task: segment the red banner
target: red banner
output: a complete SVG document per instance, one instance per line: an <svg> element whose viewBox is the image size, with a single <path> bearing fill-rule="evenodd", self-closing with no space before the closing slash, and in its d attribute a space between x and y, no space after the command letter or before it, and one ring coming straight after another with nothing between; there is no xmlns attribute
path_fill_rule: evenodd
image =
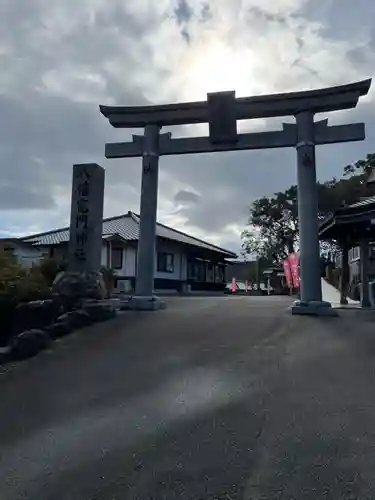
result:
<svg viewBox="0 0 375 500"><path fill-rule="evenodd" d="M284 270L284 273L285 275L288 288L292 288L293 285L292 280L292 276L290 267L289 262L288 260L283 260L282 262Z"/></svg>
<svg viewBox="0 0 375 500"><path fill-rule="evenodd" d="M288 257L288 260L292 277L293 284L294 288L299 288L300 284L299 271L299 254L295 253L291 253Z"/></svg>

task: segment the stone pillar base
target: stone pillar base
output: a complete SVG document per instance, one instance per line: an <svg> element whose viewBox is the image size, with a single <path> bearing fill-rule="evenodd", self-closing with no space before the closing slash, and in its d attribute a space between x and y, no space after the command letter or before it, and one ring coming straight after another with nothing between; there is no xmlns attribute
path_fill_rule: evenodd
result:
<svg viewBox="0 0 375 500"><path fill-rule="evenodd" d="M290 306L292 314L295 315L323 316L335 317L339 315L336 310L332 308L330 303L325 301L303 301L297 300Z"/></svg>
<svg viewBox="0 0 375 500"><path fill-rule="evenodd" d="M121 304L120 309L123 310L159 310L166 309L166 303L158 298L157 296L132 296L129 300Z"/></svg>

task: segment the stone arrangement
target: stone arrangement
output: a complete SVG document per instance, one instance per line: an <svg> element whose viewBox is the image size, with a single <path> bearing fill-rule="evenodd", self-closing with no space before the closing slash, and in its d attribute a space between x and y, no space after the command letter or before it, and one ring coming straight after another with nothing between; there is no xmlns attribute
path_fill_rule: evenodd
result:
<svg viewBox="0 0 375 500"><path fill-rule="evenodd" d="M34 356L51 345L52 341L65 336L77 329L82 328L97 322L107 321L116 317L117 311L112 301L91 299L84 302L80 301L79 308L68 311L64 310L63 303L55 299L51 299L20 304L13 327L13 331L9 345L0 350L0 362L5 362L11 360L23 360Z"/></svg>
<svg viewBox="0 0 375 500"><path fill-rule="evenodd" d="M0 349L0 361L28 359L50 346L52 340L62 337L79 328L85 327L95 322L104 321L116 317L116 311L112 301L106 299L106 288L101 271L102 226L104 195L104 169L96 164L80 164L73 167L70 233L68 269L57 275L51 288L50 299L19 304L15 312L14 323L9 334L8 344Z"/></svg>
<svg viewBox="0 0 375 500"><path fill-rule="evenodd" d="M58 296L60 300L67 304L75 304L80 301L90 299L103 300L106 296L106 289L103 277L100 271L76 272L67 271L58 274L52 286L52 293Z"/></svg>

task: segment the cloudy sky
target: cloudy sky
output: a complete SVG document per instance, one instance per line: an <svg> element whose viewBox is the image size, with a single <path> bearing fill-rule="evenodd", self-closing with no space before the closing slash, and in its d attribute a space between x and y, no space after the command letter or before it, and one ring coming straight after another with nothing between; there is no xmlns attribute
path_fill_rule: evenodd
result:
<svg viewBox="0 0 375 500"><path fill-rule="evenodd" d="M309 89L347 83L373 76L375 65L375 1L367 0L168 0L1 0L0 9L0 235L19 235L60 227L68 223L72 164L95 161L106 168L105 217L133 210L139 212L140 159L104 160L104 142L124 141L135 131L114 130L99 112L98 104L136 105L205 99L207 92L235 89L238 96ZM165 157L161 159L158 220L236 251L240 246L240 233L246 223L249 205L254 198L281 190L295 181L295 152L291 150L265 151ZM366 121L368 138L362 143L320 147L318 151L318 177L323 180L340 174L343 166L375 150L375 94L373 89L354 111L331 114L330 122ZM279 121L257 121L241 123L241 130L264 130L278 127ZM174 136L204 134L208 129L204 125L174 129Z"/></svg>

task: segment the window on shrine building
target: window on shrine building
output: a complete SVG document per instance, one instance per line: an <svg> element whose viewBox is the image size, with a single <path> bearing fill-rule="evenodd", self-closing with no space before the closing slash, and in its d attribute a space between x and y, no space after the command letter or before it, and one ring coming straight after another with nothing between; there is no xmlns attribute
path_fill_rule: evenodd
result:
<svg viewBox="0 0 375 500"><path fill-rule="evenodd" d="M197 280L200 282L205 282L206 280L206 263L202 261L197 261L196 264L197 276Z"/></svg>
<svg viewBox="0 0 375 500"><path fill-rule="evenodd" d="M215 281L216 283L220 283L224 282L224 267L219 265L216 265L215 268Z"/></svg>
<svg viewBox="0 0 375 500"><path fill-rule="evenodd" d="M114 269L122 269L123 265L123 248L121 247L112 247L111 254L111 267Z"/></svg>
<svg viewBox="0 0 375 500"><path fill-rule="evenodd" d="M214 264L210 263L207 264L206 277L206 281L209 282L214 282Z"/></svg>
<svg viewBox="0 0 375 500"><path fill-rule="evenodd" d="M197 279L197 275L195 261L191 260L188 260L187 265L187 277L189 280L193 280Z"/></svg>
<svg viewBox="0 0 375 500"><path fill-rule="evenodd" d="M349 256L348 254L349 259L349 263L350 262L354 261L360 258L360 252L359 247L354 247L349 250Z"/></svg>
<svg viewBox="0 0 375 500"><path fill-rule="evenodd" d="M162 252L158 252L157 257L157 270L158 272L167 273L173 273L174 271L174 254Z"/></svg>

